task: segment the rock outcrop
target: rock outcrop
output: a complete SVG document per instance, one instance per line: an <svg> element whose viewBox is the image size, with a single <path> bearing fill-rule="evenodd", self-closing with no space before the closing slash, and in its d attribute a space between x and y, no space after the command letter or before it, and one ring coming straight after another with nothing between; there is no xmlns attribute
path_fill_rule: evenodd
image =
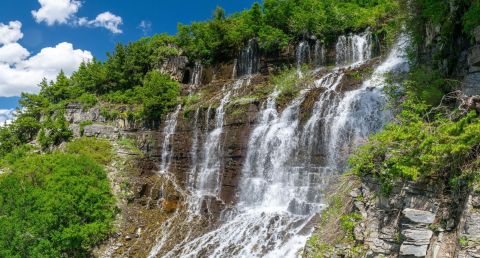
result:
<svg viewBox="0 0 480 258"><path fill-rule="evenodd" d="M453 193L448 185L434 181L426 182L409 182L394 189L386 198L374 180L364 180L359 187L354 187L344 202L354 204L342 214L359 213L362 219L357 222L353 231L353 239L347 240L350 244L345 244L340 245L330 242L332 249L324 248L326 257L333 254L348 257L420 257L445 258L450 257L467 258L480 257L480 193L475 191L468 193ZM312 257L312 247L307 246L305 257ZM326 241L319 236L321 242ZM337 237L332 239L342 239Z"/></svg>
<svg viewBox="0 0 480 258"><path fill-rule="evenodd" d="M463 92L468 96L476 95L480 95L480 27L477 27L474 33L474 36L476 40L476 45L472 46L468 51L468 55L467 62L468 67L467 69L468 71L464 78L463 83Z"/></svg>

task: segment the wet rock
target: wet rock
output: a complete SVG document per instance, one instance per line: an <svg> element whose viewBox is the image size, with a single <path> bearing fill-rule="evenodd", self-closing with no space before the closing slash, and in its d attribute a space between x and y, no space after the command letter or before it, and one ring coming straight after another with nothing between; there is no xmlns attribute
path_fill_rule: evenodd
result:
<svg viewBox="0 0 480 258"><path fill-rule="evenodd" d="M402 212L406 218L407 218L411 221L416 223L431 224L434 222L435 218L435 214L432 213L432 212L407 208Z"/></svg>

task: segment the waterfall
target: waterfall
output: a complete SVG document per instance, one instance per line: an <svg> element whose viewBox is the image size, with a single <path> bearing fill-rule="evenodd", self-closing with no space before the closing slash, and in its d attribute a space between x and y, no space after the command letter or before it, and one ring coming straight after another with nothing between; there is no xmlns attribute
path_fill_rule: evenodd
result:
<svg viewBox="0 0 480 258"><path fill-rule="evenodd" d="M236 78L244 76L248 76L258 72L259 66L259 48L256 39L250 39L247 44L246 47L242 50L238 59L235 63L234 74L234 78Z"/></svg>
<svg viewBox="0 0 480 258"><path fill-rule="evenodd" d="M389 55L374 71L371 77L356 89L347 91L340 88L347 67L339 67L324 75L306 88L289 104L281 112L277 111L276 100L280 93L276 90L271 93L259 112L257 122L250 135L238 191L238 201L227 217L206 233L186 238L164 257L297 257L312 231L311 223L313 219L325 206L322 191L329 182L342 172L344 162L354 147L358 146L371 133L381 128L389 118L389 112L384 109L385 99L382 89L385 83L384 76L385 72L402 72L408 69L405 53L406 38L402 36ZM221 137L224 124L225 106L243 82L239 79L230 90L224 88L221 102L215 111L215 128L206 135L202 158L199 162L195 186L197 196L212 195L216 196L219 190L222 161ZM302 108L308 94L317 94L310 117L301 123ZM356 61L368 59L370 55L366 52L361 55L352 56ZM365 45L358 40L356 49L366 49ZM154 257L158 252L159 248L152 250L150 257ZM306 51L304 46L298 46L297 53ZM353 40L354 36L348 36Z"/></svg>
<svg viewBox="0 0 480 258"><path fill-rule="evenodd" d="M199 173L197 177L197 187L201 192L202 195L216 195L218 191L220 177L219 173L220 171L222 152L221 138L223 130L225 110L224 109L231 96L231 92L229 90L222 99L219 106L215 111L215 128L207 135L203 148L203 158L199 169Z"/></svg>
<svg viewBox="0 0 480 258"><path fill-rule="evenodd" d="M381 129L385 123L389 120L390 116L389 112L384 110L386 100L382 89L385 84L385 73L391 72L396 73L400 73L408 71L409 67L406 57L406 48L409 44L409 40L406 36L401 35L386 60L379 66L375 70L370 79L364 81L361 88L346 93L336 109L332 119L329 124L329 140L328 147L330 150L329 157L330 163L338 165L341 158L346 154L350 153L351 149L364 141L368 135Z"/></svg>
<svg viewBox="0 0 480 258"><path fill-rule="evenodd" d="M191 190L195 188L195 182L197 170L198 155L197 157L198 150L199 130L198 120L199 116L199 111L201 111L197 108L195 112L193 125L194 125L192 144L191 151L190 149L191 163L191 168L188 174L188 177L187 181L189 190Z"/></svg>
<svg viewBox="0 0 480 258"><path fill-rule="evenodd" d="M299 73L300 75L301 71L301 68L303 64L309 64L311 60L310 51L310 46L308 42L306 41L301 41L297 47L296 50L296 60L297 70Z"/></svg>
<svg viewBox="0 0 480 258"><path fill-rule="evenodd" d="M316 40L315 44L314 53L314 61L315 67L320 67L325 65L326 63L326 50L324 45L320 40Z"/></svg>
<svg viewBox="0 0 480 258"><path fill-rule="evenodd" d="M336 64L339 65L348 65L346 64L361 62L371 58L372 54L372 50L373 44L371 32L368 30L361 34L357 34L343 35L338 38L336 46Z"/></svg>
<svg viewBox="0 0 480 258"><path fill-rule="evenodd" d="M160 173L168 173L171 163L171 158L173 150L171 139L176 130L177 122L178 115L181 109L181 105L178 105L175 111L167 116L167 117L163 131L164 140L163 141L161 158Z"/></svg>
<svg viewBox="0 0 480 258"><path fill-rule="evenodd" d="M190 85L199 86L201 83L203 68L202 64L198 61L196 61L192 73L190 80Z"/></svg>
<svg viewBox="0 0 480 258"><path fill-rule="evenodd" d="M218 107L215 110L214 125L215 125L214 129L207 133L202 150L202 158L191 172L194 172L194 181L190 184L194 186L193 191L194 191L193 196L189 202L189 208L192 213L199 214L202 203L205 197L210 197L217 198L220 190L223 155L223 146L221 140L223 133L225 109L235 91L239 89L248 78L246 79L240 79L234 82L232 86L228 89L227 85L222 89L223 96ZM209 120L210 107L208 108L206 119L207 130L210 118Z"/></svg>

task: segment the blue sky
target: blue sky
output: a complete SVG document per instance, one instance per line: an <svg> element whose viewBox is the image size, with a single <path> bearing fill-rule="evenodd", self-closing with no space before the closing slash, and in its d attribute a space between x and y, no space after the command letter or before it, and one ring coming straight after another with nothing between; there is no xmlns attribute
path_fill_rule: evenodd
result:
<svg viewBox="0 0 480 258"><path fill-rule="evenodd" d="M217 5L221 6L229 13L246 9L256 1L250 0L93 0L16 0L14 1L3 1L0 10L0 109L6 109L13 108L16 104L16 98L22 91L37 92L34 81L42 77L52 78L59 69L63 69L70 73L75 70L80 62L93 56L101 60L106 59L106 52L111 51L117 42L124 43L134 41L145 35L150 35L166 32L170 34L175 34L178 23L189 23L208 19Z"/></svg>

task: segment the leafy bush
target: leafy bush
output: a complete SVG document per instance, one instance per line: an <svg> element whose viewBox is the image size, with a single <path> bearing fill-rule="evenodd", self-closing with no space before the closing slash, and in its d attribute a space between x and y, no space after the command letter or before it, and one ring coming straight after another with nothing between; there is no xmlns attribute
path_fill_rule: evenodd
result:
<svg viewBox="0 0 480 258"><path fill-rule="evenodd" d="M345 233L349 239L353 239L354 237L354 230L358 222L362 220L362 215L357 213L349 213L351 214L346 214L341 216L340 219L340 226L341 228Z"/></svg>
<svg viewBox="0 0 480 258"><path fill-rule="evenodd" d="M143 113L144 117L148 120L159 120L160 118L177 104L177 99L180 93L180 88L178 83L173 81L167 76L159 73L155 71L150 71L152 72L147 73L143 83L143 87L138 89L139 93L142 97L143 109Z"/></svg>
<svg viewBox="0 0 480 258"><path fill-rule="evenodd" d="M90 93L83 93L77 100L82 106L82 108L86 110L87 109L92 107L96 105L98 101L96 96L94 94Z"/></svg>
<svg viewBox="0 0 480 258"><path fill-rule="evenodd" d="M38 141L44 150L49 148L49 147L57 145L61 143L69 140L73 135L72 131L68 128L68 123L65 119L63 112L61 111L52 116L47 116L46 120L43 122L42 127L38 135Z"/></svg>
<svg viewBox="0 0 480 258"><path fill-rule="evenodd" d="M114 216L114 200L110 192L110 188L104 169L87 156L57 153L43 155L30 153L16 158L8 168L9 172L0 176L0 257L88 257L92 247L111 233Z"/></svg>
<svg viewBox="0 0 480 258"><path fill-rule="evenodd" d="M107 140L103 139L99 139L86 137L82 137L74 140L66 144L65 152L68 153L80 155L88 157L100 164L106 165L111 162L113 154L112 151L112 147L111 143Z"/></svg>

